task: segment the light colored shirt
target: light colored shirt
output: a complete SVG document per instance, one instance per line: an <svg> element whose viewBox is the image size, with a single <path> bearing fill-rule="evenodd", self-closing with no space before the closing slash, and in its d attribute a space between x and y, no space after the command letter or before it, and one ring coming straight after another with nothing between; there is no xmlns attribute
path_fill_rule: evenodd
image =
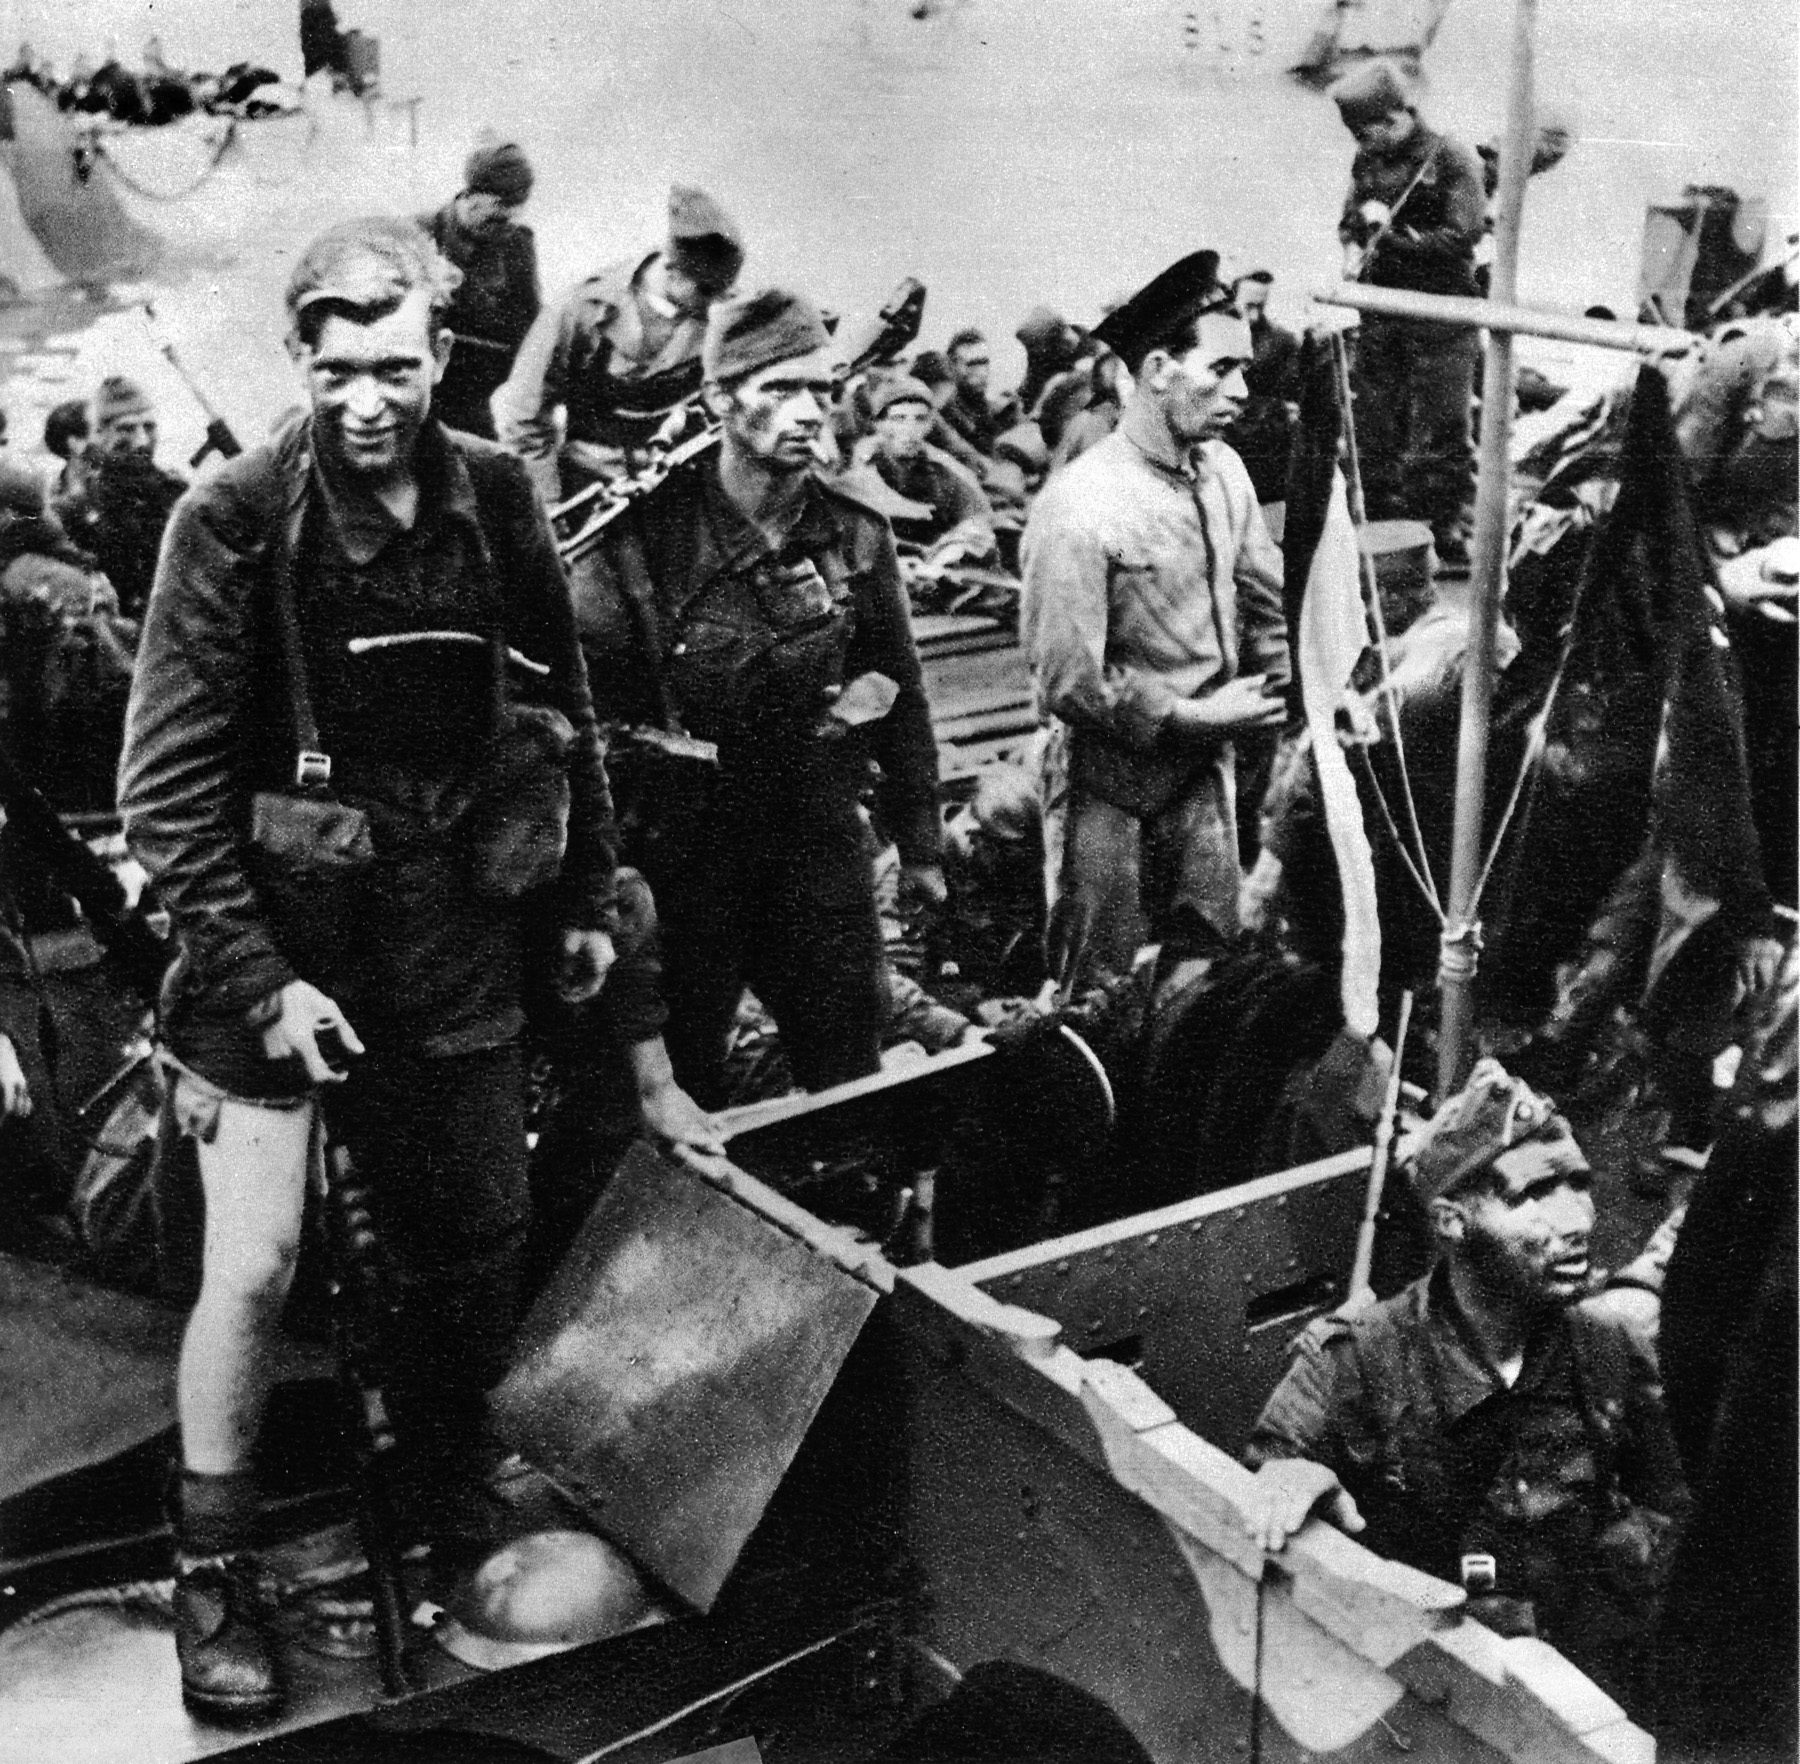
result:
<svg viewBox="0 0 1800 1764"><path fill-rule="evenodd" d="M1039 719L1058 718L1144 754L1152 751L1176 701L1202 697L1239 673L1266 673L1282 684L1289 675L1288 647L1281 598L1282 560L1263 519L1247 470L1231 447L1212 440L1179 457L1144 405L1134 400L1117 430L1050 479L1034 507L1023 539L1022 637L1033 671Z"/></svg>

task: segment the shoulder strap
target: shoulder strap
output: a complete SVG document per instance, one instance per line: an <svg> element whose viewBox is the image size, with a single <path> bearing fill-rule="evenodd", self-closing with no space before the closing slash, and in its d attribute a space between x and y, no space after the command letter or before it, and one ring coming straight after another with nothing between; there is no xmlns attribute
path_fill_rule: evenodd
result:
<svg viewBox="0 0 1800 1764"><path fill-rule="evenodd" d="M269 585L279 654L288 697L295 750L294 785L302 791L324 791L331 783L332 761L323 748L312 701L293 589L293 566L299 547L309 497L311 454L302 423L281 433L271 444L270 474L274 481L276 526L269 555Z"/></svg>
<svg viewBox="0 0 1800 1764"><path fill-rule="evenodd" d="M623 596L637 626L652 689L655 712L660 728L671 734L684 733L670 697L664 672L664 643L661 618L637 522L630 515L619 525L618 536L611 550Z"/></svg>

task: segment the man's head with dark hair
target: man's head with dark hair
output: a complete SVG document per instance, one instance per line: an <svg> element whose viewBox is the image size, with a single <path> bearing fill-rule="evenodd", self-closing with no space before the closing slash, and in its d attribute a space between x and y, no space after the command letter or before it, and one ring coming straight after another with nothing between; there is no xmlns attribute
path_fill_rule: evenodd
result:
<svg viewBox="0 0 1800 1764"><path fill-rule="evenodd" d="M1273 280L1272 272L1260 269L1241 274L1232 282L1230 290L1233 307L1247 323L1254 324L1265 315Z"/></svg>
<svg viewBox="0 0 1800 1764"><path fill-rule="evenodd" d="M47 416L44 429L44 445L49 452L60 459L68 460L87 442L90 431L86 400L70 398L55 406Z"/></svg>
<svg viewBox="0 0 1800 1764"><path fill-rule="evenodd" d="M420 229L408 221L377 217L343 223L322 234L302 254L288 285L289 351L301 373L311 406L314 444L325 467L378 490L410 479L418 439L429 414L432 390L447 363L453 339L441 321L459 276Z"/></svg>
<svg viewBox="0 0 1800 1764"><path fill-rule="evenodd" d="M413 221L374 215L339 223L318 236L302 253L290 277L285 295L293 340L312 346L326 318L337 314L364 325L394 313L413 292L425 293L434 338L462 276L459 270L439 254L429 237Z"/></svg>
<svg viewBox="0 0 1800 1764"><path fill-rule="evenodd" d="M986 338L980 330L970 327L958 331L948 341L945 352L952 376L959 390L976 395L985 395L991 371L991 358Z"/></svg>

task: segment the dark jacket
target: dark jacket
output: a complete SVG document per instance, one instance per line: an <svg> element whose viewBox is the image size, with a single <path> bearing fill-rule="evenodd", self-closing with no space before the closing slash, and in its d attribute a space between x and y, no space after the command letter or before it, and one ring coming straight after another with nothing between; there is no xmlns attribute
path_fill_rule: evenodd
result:
<svg viewBox="0 0 1800 1764"><path fill-rule="evenodd" d="M882 772L881 815L908 862L936 862L940 844L936 746L889 523L838 484L812 476L802 517L776 561L755 529L725 501L714 453L671 475L610 529L601 566L577 586L577 616L596 692L610 714L630 723L661 725L671 712L690 733L718 741L725 775L742 789L773 790L789 809L805 812L798 781L812 773L823 746L812 733L835 687L870 671L884 674L900 688L893 707L866 731ZM828 586L834 610L752 657L775 633L731 586L763 565L811 560ZM725 713L721 705L739 679L757 701L745 717ZM826 773L854 788L854 769L832 762ZM773 700L790 689L800 695L791 705Z"/></svg>
<svg viewBox="0 0 1800 1764"><path fill-rule="evenodd" d="M1472 1344L1442 1266L1352 1319L1325 1318L1302 1334L1294 1361L1251 1431L1247 1462L1302 1457L1328 1466L1355 1500L1369 1527L1360 1539L1376 1551L1455 1582L1468 1552L1496 1558L1498 1596L1534 1602L1542 1634L1583 1663L1584 1644L1598 1637L1595 1598L1631 1601L1650 1565L1633 1561L1618 1524L1638 1520L1667 1558L1666 1521L1684 1512L1687 1498L1654 1367L1620 1324L1575 1306L1552 1314L1528 1343L1522 1370L1508 1388Z"/></svg>
<svg viewBox="0 0 1800 1764"><path fill-rule="evenodd" d="M494 427L488 400L508 377L517 352L542 306L534 236L530 228L511 222L490 234L472 234L459 223L453 201L432 214L420 216L420 225L463 276L445 319L457 339L448 366L433 395L434 414L452 427L493 439Z"/></svg>
<svg viewBox="0 0 1800 1764"><path fill-rule="evenodd" d="M173 509L187 486L184 480L163 470L147 457L130 453L102 455L90 463L81 489L53 509L73 545L91 556L113 585L121 611L131 618L141 617L152 587L160 546Z"/></svg>
<svg viewBox="0 0 1800 1764"><path fill-rule="evenodd" d="M305 520L322 514L323 491L311 461L309 422L302 420L191 491L176 510L152 595L131 698L119 793L129 844L151 874L191 965L193 989L220 1009L247 1009L294 978L312 931L305 912L279 910L252 880L256 862L249 836L252 793L292 787L294 736L285 677L277 662L268 576L277 544L294 546ZM420 441L421 512L415 532L455 523L455 544L467 546L477 525L493 565L477 594L500 621L508 645L547 669L542 692L574 725L569 840L561 875L531 912L544 923L598 928L610 910L615 870L610 797L566 585L544 515L519 464L496 448L429 424ZM431 629L442 623L424 606L411 619L412 628ZM308 587L302 567L293 580L304 623ZM320 726L332 741L328 705L320 703Z"/></svg>
<svg viewBox="0 0 1800 1764"><path fill-rule="evenodd" d="M1353 162L1351 180L1339 227L1340 238L1347 244L1366 245L1376 230L1359 212L1364 203L1374 199L1394 210L1392 226L1381 236L1365 278L1370 284L1447 295L1473 296L1478 292L1474 263L1476 248L1485 234L1485 202L1480 164L1471 149L1420 124L1411 136L1391 152L1359 150Z"/></svg>

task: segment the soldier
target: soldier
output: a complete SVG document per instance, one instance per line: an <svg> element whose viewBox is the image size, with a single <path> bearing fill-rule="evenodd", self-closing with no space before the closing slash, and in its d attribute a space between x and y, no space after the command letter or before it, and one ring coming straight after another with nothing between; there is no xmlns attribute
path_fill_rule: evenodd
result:
<svg viewBox="0 0 1800 1764"><path fill-rule="evenodd" d="M1244 375L1249 394L1243 413L1224 438L1245 463L1261 504L1285 503L1291 426L1299 397L1299 343L1294 334L1268 318L1267 308L1273 277L1267 270L1256 270L1239 277L1232 286L1233 307L1249 328L1255 354Z"/></svg>
<svg viewBox="0 0 1800 1764"><path fill-rule="evenodd" d="M1021 413L1015 400L1006 399L996 403L990 399L991 355L986 337L978 330L971 328L957 332L947 344L946 357L954 385L940 412L942 422L968 451L983 461L992 458L998 436L1016 424Z"/></svg>
<svg viewBox="0 0 1800 1764"><path fill-rule="evenodd" d="M1245 1458L1259 1474L1245 1517L1252 1538L1277 1552L1316 1508L1381 1553L1468 1588L1471 1614L1507 1634L1541 1634L1616 1695L1629 1690L1686 1496L1653 1362L1630 1328L1598 1308L1576 1305L1587 1290L1593 1209L1588 1162L1552 1103L1484 1059L1461 1092L1440 1107L1413 1153L1408 1173L1439 1243L1435 1269L1391 1298L1311 1327L1253 1430Z"/></svg>
<svg viewBox="0 0 1800 1764"><path fill-rule="evenodd" d="M1480 165L1469 148L1426 127L1392 66L1376 59L1332 86L1331 94L1358 147L1338 232L1347 252L1347 273L1375 286L1471 297L1478 292L1474 258L1484 235L1485 209ZM1473 329L1370 314L1362 319L1356 348L1355 417L1369 518L1416 518L1431 524L1441 565L1467 568L1465 519L1475 489L1471 413L1480 338Z"/></svg>
<svg viewBox="0 0 1800 1764"><path fill-rule="evenodd" d="M464 188L436 213L421 217L421 225L462 276L446 317L456 345L434 396L434 412L444 425L492 439L496 436L489 400L508 377L519 348L541 308L535 241L531 230L516 220L533 187L533 171L518 145L489 138L478 143L465 162Z"/></svg>
<svg viewBox="0 0 1800 1764"><path fill-rule="evenodd" d="M812 1090L875 1071L886 1003L873 882L857 810L871 748L882 769L877 812L900 852L904 893L931 906L943 903L935 744L888 523L813 467L834 377L829 339L817 310L800 295L770 289L714 308L704 344L706 400L724 429L720 448L674 473L609 528L603 566L578 608L596 689L624 721L677 729L717 745L717 767L639 747L614 747L622 805L663 923L669 1045L676 1075L704 1108L724 1102L726 1036L746 981L775 1015L794 1078ZM855 731L827 714L838 697L880 696L892 687L891 709Z"/></svg>
<svg viewBox="0 0 1800 1764"><path fill-rule="evenodd" d="M523 459L546 503L554 503L595 479L616 477L634 470L662 424L697 395L701 379L701 347L708 310L736 279L744 253L736 225L711 198L699 190L676 185L670 192L667 242L663 248L609 267L581 283L557 306L541 311L520 349L511 374L492 399L499 440ZM559 454L557 409L565 413L565 432Z"/></svg>
<svg viewBox="0 0 1800 1764"><path fill-rule="evenodd" d="M73 542L93 557L113 585L121 609L129 618L141 617L150 592L164 530L177 500L186 488L185 480L163 470L155 461L159 423L148 393L127 377L115 374L104 379L89 402L89 440L79 486L53 509Z"/></svg>
<svg viewBox="0 0 1800 1764"><path fill-rule="evenodd" d="M940 558L950 553L971 560L990 558L996 547L992 508L975 476L926 441L935 413L931 392L921 381L900 376L878 385L870 399L876 426L864 470L874 473L889 490L930 510L930 518L895 517L895 536Z"/></svg>
<svg viewBox="0 0 1800 1764"><path fill-rule="evenodd" d="M1174 264L1103 321L1094 335L1122 358L1134 384L1118 428L1045 484L1024 533L1021 633L1032 667L1039 715L1051 728L1043 762L1047 855L1052 893L1051 970L1084 945L1089 967L1125 973L1138 950L1185 905L1227 942L1237 935L1240 874L1234 807L1234 736L1279 724L1289 663L1281 600L1281 563L1242 462L1218 437L1242 409L1251 342L1243 322L1222 307L1214 253L1202 251Z"/></svg>
<svg viewBox="0 0 1800 1764"><path fill-rule="evenodd" d="M119 793L127 838L170 913L181 956L165 988L162 1033L176 1119L195 1140L206 1213L202 1286L185 1334L176 1386L180 1430L175 1617L184 1698L216 1718L264 1717L282 1700L249 1558L259 1516L251 1459L269 1386L270 1352L297 1256L315 1114L328 1087L332 1133L365 1174L400 1305L386 1387L407 1461L408 1525L437 1547L480 1545L483 1391L503 1371L518 1302L528 1205L519 1038L528 935L563 998L596 995L611 963L614 868L608 789L568 593L542 510L517 460L430 419L431 387L452 345L442 322L454 274L410 221L343 222L303 251L288 284L289 347L310 399L306 414L199 486L180 506L157 574L131 698Z"/></svg>

